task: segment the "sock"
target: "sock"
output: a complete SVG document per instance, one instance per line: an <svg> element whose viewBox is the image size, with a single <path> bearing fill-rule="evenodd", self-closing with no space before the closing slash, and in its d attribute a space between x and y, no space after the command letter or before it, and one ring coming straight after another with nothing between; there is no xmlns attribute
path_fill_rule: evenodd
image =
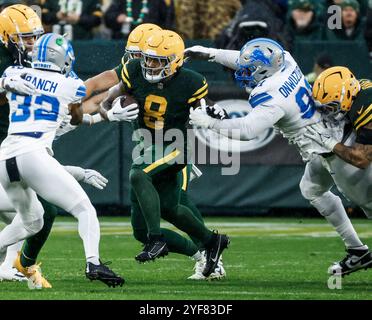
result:
<svg viewBox="0 0 372 320"><path fill-rule="evenodd" d="M98 219L94 208L88 199L85 199L71 210L71 214L78 219L78 229L79 235L83 241L84 248L86 259L92 261L98 261L99 257L100 228Z"/></svg>
<svg viewBox="0 0 372 320"><path fill-rule="evenodd" d="M195 260L196 261L201 261L203 259L203 255L202 252L198 251L191 257L191 258Z"/></svg>
<svg viewBox="0 0 372 320"><path fill-rule="evenodd" d="M34 265L41 250L50 234L53 223L57 214L57 208L53 205L47 202L39 197L39 201L41 202L44 209L44 217L43 215L44 223L43 228L36 234L25 240L20 259L22 267L28 267Z"/></svg>
<svg viewBox="0 0 372 320"><path fill-rule="evenodd" d="M6 257L2 266L8 269L9 269L13 268L13 264L17 257L19 250L20 252L23 244L23 241L20 241L10 246L7 249Z"/></svg>
<svg viewBox="0 0 372 320"><path fill-rule="evenodd" d="M364 245L359 238L347 215L343 205L341 199L329 191L320 196L310 202L327 220L336 230L336 231L341 237L345 244L346 248L352 247L356 247Z"/></svg>
<svg viewBox="0 0 372 320"><path fill-rule="evenodd" d="M205 227L205 225L196 218L188 208L182 205L178 205L176 209L170 214L168 214L166 220L170 222L180 230L197 239L202 245L206 245L212 238L213 233Z"/></svg>
<svg viewBox="0 0 372 320"><path fill-rule="evenodd" d="M178 233L174 231L167 229L162 228L161 231L164 237L164 239L170 252L172 252L182 254L190 257L194 255L198 252L198 247L191 241L187 239Z"/></svg>
<svg viewBox="0 0 372 320"><path fill-rule="evenodd" d="M133 190L136 196L147 226L148 234L157 236L161 235L160 224L160 201L158 193L156 189L152 183L151 177L150 177L140 169L132 169L130 175L130 179Z"/></svg>
<svg viewBox="0 0 372 320"><path fill-rule="evenodd" d="M100 263L99 258L97 257L89 257L85 260L88 260L86 261L95 265L99 265Z"/></svg>
<svg viewBox="0 0 372 320"><path fill-rule="evenodd" d="M191 211L195 218L197 218L200 222L204 224L204 221L202 216L200 212L194 204L194 203L190 201L188 196L187 192L182 190L180 196L180 204L186 207ZM190 236L191 240L195 243L197 247L201 247L202 244L201 243L198 239L192 236Z"/></svg>

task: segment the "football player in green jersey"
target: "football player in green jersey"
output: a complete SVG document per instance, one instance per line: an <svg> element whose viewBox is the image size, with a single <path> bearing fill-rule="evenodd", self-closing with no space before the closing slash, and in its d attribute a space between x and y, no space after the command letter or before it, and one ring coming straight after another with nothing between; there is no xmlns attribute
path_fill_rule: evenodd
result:
<svg viewBox="0 0 372 320"><path fill-rule="evenodd" d="M97 111L100 103L107 94L106 89L119 83L122 76L123 70L125 63L132 59L140 57L142 49L146 39L154 32L161 30L157 25L146 23L148 24L142 24L137 27L130 33L125 49L125 53L120 64L114 69L105 71L98 75L89 79L85 82L87 89L87 96L89 96L94 92L104 92L96 95L87 100L83 104L84 112L89 113L93 113ZM164 235L168 246L169 251L186 255L191 257L196 260L195 268L195 273L188 278L195 280L201 280L205 279L202 273L205 266L205 257L204 252L200 253L198 247L199 243L195 238L191 236L192 242L181 236L177 233L165 228L161 228ZM199 220L203 221L201 214L194 204L190 201L187 192L189 183L193 178L201 175L201 172L193 164L188 164L182 171L182 189L180 197L180 204L188 207ZM133 232L136 239L143 243L147 243L147 226L132 190L131 191L131 198L132 200L131 213ZM226 273L221 258L214 272L207 279L213 279L225 277ZM102 120L95 115L91 119L92 124Z"/></svg>
<svg viewBox="0 0 372 320"><path fill-rule="evenodd" d="M190 107L197 107L208 92L208 85L204 77L193 71L182 67L184 46L183 40L177 33L167 30L156 31L148 38L144 45L141 59L134 59L125 64L121 76L121 82L110 90L108 97L104 100L100 112L104 118L114 102L119 96L130 94L139 104L139 116L136 125L141 133L149 138L141 141L141 145L150 144L134 159L130 173L130 181L133 192L133 202L137 201L147 228L146 244L143 250L136 256L136 260L143 262L156 259L167 254L169 250L160 226L160 216L164 217L178 228L197 239L206 250L206 265L203 271L203 276L208 276L212 273L223 250L227 247L229 240L227 236L215 233L207 229L203 223L193 215L191 211L179 203L182 179L182 170L187 164L188 156L186 138L186 125L188 121ZM182 136L182 140L168 142L165 137L171 130L178 130L178 137Z"/></svg>
<svg viewBox="0 0 372 320"><path fill-rule="evenodd" d="M320 74L313 86L313 97L322 104L323 113L327 111L328 115L338 119L345 116L347 120L347 128L344 137L347 137L353 130L356 135L355 143L351 146L347 146L342 142L340 142L328 133L315 132L307 135L312 137L318 142L345 161L359 168L363 169L367 168L372 160L372 82L369 80L358 80L348 68L339 66L328 69Z"/></svg>

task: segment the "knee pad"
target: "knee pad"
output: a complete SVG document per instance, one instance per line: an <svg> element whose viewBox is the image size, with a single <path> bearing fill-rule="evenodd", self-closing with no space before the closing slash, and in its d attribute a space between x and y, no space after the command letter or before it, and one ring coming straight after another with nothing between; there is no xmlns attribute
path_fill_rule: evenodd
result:
<svg viewBox="0 0 372 320"><path fill-rule="evenodd" d="M315 207L319 212L321 215L325 217L331 215L331 214L340 210L344 210L344 208L341 199L337 196L332 193L333 192L328 191L320 196L312 198L310 201L311 205Z"/></svg>
<svg viewBox="0 0 372 320"><path fill-rule="evenodd" d="M324 193L328 191L329 190L322 190L321 186L311 183L305 180L304 177L301 180L299 185L301 193L305 199L309 200L311 202L312 200L322 196Z"/></svg>
<svg viewBox="0 0 372 320"><path fill-rule="evenodd" d="M41 219L37 219L32 221L26 221L28 222L23 221L24 228L25 228L30 235L33 235L37 233L43 228L44 222L42 218Z"/></svg>
<svg viewBox="0 0 372 320"><path fill-rule="evenodd" d="M144 179L147 179L147 175L142 170L138 169L131 169L129 179L131 184L135 189Z"/></svg>
<svg viewBox="0 0 372 320"><path fill-rule="evenodd" d="M148 242L147 231L148 230L142 229L133 229L133 235L136 240L144 244Z"/></svg>
<svg viewBox="0 0 372 320"><path fill-rule="evenodd" d="M87 213L96 216L96 211L89 199L85 199L82 201L69 211L76 219L82 213Z"/></svg>

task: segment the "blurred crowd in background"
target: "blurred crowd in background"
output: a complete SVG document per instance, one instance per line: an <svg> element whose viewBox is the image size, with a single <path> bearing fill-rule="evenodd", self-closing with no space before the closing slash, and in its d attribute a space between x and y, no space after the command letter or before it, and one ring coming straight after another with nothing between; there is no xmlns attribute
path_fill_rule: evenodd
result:
<svg viewBox="0 0 372 320"><path fill-rule="evenodd" d="M213 41L217 48L240 49L250 38L263 37L270 37L278 41L289 51L293 49L297 41L314 41L319 40L334 41L362 41L366 43L372 57L372 0L41 0L37 1L25 0L23 4L40 6L42 13L42 19L46 32L67 33L70 40L107 39L125 39L132 29L142 23L155 23L163 28L175 30L186 40L194 40L207 39ZM342 24L342 29L330 29L327 24L332 14L327 12L328 8L333 5L339 5L341 14ZM330 58L325 55L318 57L319 66L331 64ZM6 6L22 2L18 0L0 0L0 9Z"/></svg>
<svg viewBox="0 0 372 320"><path fill-rule="evenodd" d="M290 49L295 40L356 40L367 41L372 49L372 0L217 0L38 0L26 0L22 3L29 5L38 5L42 8L43 20L46 31L72 31L71 37L76 40L99 38L112 39L124 39L130 31L139 24L149 22L157 24L161 27L174 30L180 33L184 39L210 39L215 41L217 46L226 47L239 47L239 38L252 37L266 35L280 40L285 47ZM328 15L327 8L334 4L341 5L343 29L330 30L327 26ZM22 2L18 0L0 0L0 7Z"/></svg>

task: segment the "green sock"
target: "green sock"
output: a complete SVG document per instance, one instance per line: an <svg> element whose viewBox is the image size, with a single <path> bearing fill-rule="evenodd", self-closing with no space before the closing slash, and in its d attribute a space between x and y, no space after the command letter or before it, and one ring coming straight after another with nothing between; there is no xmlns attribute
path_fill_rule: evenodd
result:
<svg viewBox="0 0 372 320"><path fill-rule="evenodd" d="M164 239L170 252L172 252L181 254L192 257L198 250L198 247L191 241L182 236L178 233L168 229L162 228L161 231L164 237Z"/></svg>
<svg viewBox="0 0 372 320"><path fill-rule="evenodd" d="M44 245L49 235L54 221L57 214L57 208L53 205L47 202L39 197L40 202L41 202L44 209L44 217L43 215L44 223L43 228L36 234L29 238L25 240L20 257L21 263L23 267L27 267L35 264L39 253L41 249Z"/></svg>
<svg viewBox="0 0 372 320"><path fill-rule="evenodd" d="M191 202L188 196L187 192L182 190L181 192L180 199L180 204L188 208L198 220L204 224L204 221L202 216L200 212L194 204L195 203ZM199 247L201 247L202 244L201 243L198 239L192 236L190 236L191 240Z"/></svg>
<svg viewBox="0 0 372 320"><path fill-rule="evenodd" d="M170 213L165 217L163 213L164 218L175 226L180 230L184 232L193 237L203 245L207 244L210 241L213 234L212 231L208 230L203 223L198 220L192 213L190 209L182 205L178 205L175 210Z"/></svg>
<svg viewBox="0 0 372 320"><path fill-rule="evenodd" d="M143 215L145 219L149 236L150 235L161 235L160 224L160 201L158 193L156 189L152 183L152 179L145 173L139 169L132 169L130 173L130 177L131 185L136 196Z"/></svg>

